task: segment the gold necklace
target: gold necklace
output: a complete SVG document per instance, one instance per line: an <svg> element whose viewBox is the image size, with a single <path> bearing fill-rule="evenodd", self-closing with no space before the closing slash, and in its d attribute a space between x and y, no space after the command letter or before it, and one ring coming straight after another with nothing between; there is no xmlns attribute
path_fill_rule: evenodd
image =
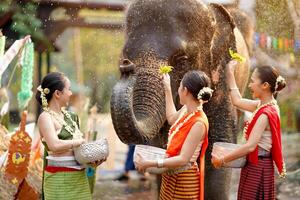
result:
<svg viewBox="0 0 300 200"><path fill-rule="evenodd" d="M60 114L54 111L49 109L48 112L58 123L61 127L64 125L64 115L62 113Z"/></svg>
<svg viewBox="0 0 300 200"><path fill-rule="evenodd" d="M254 112L253 112L250 120L246 122L246 124L243 130L243 134L245 135L248 129L249 124L251 123L254 117L259 110L264 107L272 105L276 106L278 109L277 101L273 99L273 100L270 101L270 102L263 104L259 105Z"/></svg>
<svg viewBox="0 0 300 200"><path fill-rule="evenodd" d="M82 133L79 129L77 124L71 117L69 113L62 108L61 111L64 117L62 119L58 113L52 110L48 109L46 110L50 115L54 117L54 118L60 125L66 129L66 131L70 133L73 137L73 139L81 139L83 138L83 134ZM74 128L73 128L65 121L65 117L71 122Z"/></svg>

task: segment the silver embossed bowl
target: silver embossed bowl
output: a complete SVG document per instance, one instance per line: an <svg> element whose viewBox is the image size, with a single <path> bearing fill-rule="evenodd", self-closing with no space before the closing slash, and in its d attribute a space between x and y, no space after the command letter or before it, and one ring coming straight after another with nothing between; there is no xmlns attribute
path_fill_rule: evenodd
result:
<svg viewBox="0 0 300 200"><path fill-rule="evenodd" d="M135 146L134 157L134 163L137 158L137 154L142 155L140 156L146 159L153 160L161 159L165 158L165 154L166 150L164 149L152 146L144 145L137 145ZM163 168L152 167L148 168L145 171L153 174L159 174L163 173L167 171L167 168Z"/></svg>
<svg viewBox="0 0 300 200"><path fill-rule="evenodd" d="M109 147L108 142L106 138L104 138L98 140L82 144L80 146L73 149L74 151L74 155L77 162L83 165L89 163L91 163L97 161L102 160L107 158L109 154Z"/></svg>
<svg viewBox="0 0 300 200"><path fill-rule="evenodd" d="M232 151L240 147L242 145L238 144L222 142L217 142L213 144L212 156L213 155L217 157L225 156L226 155ZM240 158L224 164L223 167L234 168L240 168L244 166L246 162L246 156L244 156Z"/></svg>

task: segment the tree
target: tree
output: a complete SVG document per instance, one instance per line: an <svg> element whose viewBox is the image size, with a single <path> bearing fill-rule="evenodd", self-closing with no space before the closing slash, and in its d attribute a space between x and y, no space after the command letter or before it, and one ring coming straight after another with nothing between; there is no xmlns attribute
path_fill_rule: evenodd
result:
<svg viewBox="0 0 300 200"><path fill-rule="evenodd" d="M266 0L262 1L258 0L256 2L256 20L257 18L256 28L258 32L264 32L274 37L285 37L290 38L293 33L293 29L294 29L292 20L287 7L286 1L278 0Z"/></svg>
<svg viewBox="0 0 300 200"><path fill-rule="evenodd" d="M78 37L81 41L81 46L83 57L82 56L83 76L83 85L91 89L91 105L97 104L99 110L104 113L109 112L110 106L110 98L113 87L117 81L119 74L118 68L119 60L124 40L123 32L114 30L104 30L86 29L82 28ZM54 66L57 66L58 70L64 72L71 80L76 80L75 65L75 57L77 56L73 38L73 31L69 29L65 31L57 43L61 48L61 52L58 54L53 54L52 60Z"/></svg>
<svg viewBox="0 0 300 200"><path fill-rule="evenodd" d="M287 2L288 7L291 17L293 21L294 27L294 39L300 39L300 2L297 0L286 0Z"/></svg>
<svg viewBox="0 0 300 200"><path fill-rule="evenodd" d="M37 9L38 5L37 2L29 2L9 0L2 0L0 3L0 18L7 14L11 14L12 15L11 20L12 18L12 22L10 26L10 29L15 32L19 35L24 36L29 34L34 38L39 40L43 40L44 39L44 35L42 30L41 29L42 23L38 17L36 16L37 14Z"/></svg>

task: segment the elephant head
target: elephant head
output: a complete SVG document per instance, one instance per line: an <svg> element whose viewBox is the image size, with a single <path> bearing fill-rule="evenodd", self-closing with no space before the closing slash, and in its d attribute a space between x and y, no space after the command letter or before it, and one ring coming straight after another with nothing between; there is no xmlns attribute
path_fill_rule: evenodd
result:
<svg viewBox="0 0 300 200"><path fill-rule="evenodd" d="M127 10L126 21L126 43L123 50L120 66L121 78L114 88L111 100L111 111L114 127L120 139L125 143L133 143L152 144L158 146L162 146L166 139L166 134L158 134L162 128L166 120L165 113L165 103L164 90L158 68L162 65L172 65L174 68L170 75L173 94L178 109L180 107L177 92L181 79L186 71L193 69L200 69L213 78L213 86L216 91L214 99L211 104L222 104L226 87L222 72L224 64L229 61L228 48L236 49L236 44L234 32L235 25L231 16L223 7L216 4L209 7L204 4L200 1L192 0L138 0L132 2ZM214 71L215 77L211 76Z"/></svg>
<svg viewBox="0 0 300 200"><path fill-rule="evenodd" d="M226 63L231 59L228 52L230 48L246 57L247 62L238 66L236 70L237 83L242 92L245 88L249 73L249 57L247 47L242 35L236 27L233 17L223 6L216 4L206 5L198 0L137 0L132 2L128 8L126 18L126 43L123 50L120 67L121 78L114 88L111 100L111 114L115 131L123 143L146 144L163 147L166 143L167 135L167 129L165 111L165 98L161 75L159 73L160 65L170 65L175 67L170 74L173 97L177 108L180 107L177 89L184 74L189 70L198 69L203 71L212 79L212 86L215 91L209 103L204 104L204 109L208 117L210 125L209 136L209 147L206 156L206 198L211 199L227 199L229 190L230 170L215 170L210 167L210 154L213 143L219 141L235 142L236 138L235 112L230 100L224 71ZM220 188L215 192L215 183Z"/></svg>

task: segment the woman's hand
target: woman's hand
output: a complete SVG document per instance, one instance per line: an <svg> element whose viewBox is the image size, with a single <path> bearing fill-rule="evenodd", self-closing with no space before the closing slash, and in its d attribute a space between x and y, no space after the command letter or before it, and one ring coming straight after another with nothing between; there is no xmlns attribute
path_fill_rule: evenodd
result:
<svg viewBox="0 0 300 200"><path fill-rule="evenodd" d="M145 171L149 166L149 161L145 159L139 154L138 153L136 159L134 163L136 168L139 172L144 173Z"/></svg>
<svg viewBox="0 0 300 200"><path fill-rule="evenodd" d="M25 37L17 41L20 41L22 45L22 46L26 44L26 42L30 40L31 36L30 35L26 35Z"/></svg>
<svg viewBox="0 0 300 200"><path fill-rule="evenodd" d="M85 139L80 138L82 139L73 139L72 142L72 147L77 147L84 143L85 143Z"/></svg>
<svg viewBox="0 0 300 200"><path fill-rule="evenodd" d="M24 43L30 40L31 39L31 35L27 35L23 38L24 42Z"/></svg>
<svg viewBox="0 0 300 200"><path fill-rule="evenodd" d="M235 69L238 62L235 60L231 60L228 64L227 62L226 69L226 73L228 74L229 73L234 74Z"/></svg>
<svg viewBox="0 0 300 200"><path fill-rule="evenodd" d="M171 91L170 77L169 74L165 73L167 74L164 74L162 75L163 79L163 83L165 91Z"/></svg>
<svg viewBox="0 0 300 200"><path fill-rule="evenodd" d="M91 166L95 168L100 165L104 162L105 162L107 158L103 158L105 159L99 160L88 164Z"/></svg>
<svg viewBox="0 0 300 200"><path fill-rule="evenodd" d="M212 153L212 157L211 161L214 167L217 169L221 168L223 164L223 159L220 158L223 158L224 157L219 158L221 157L217 156L213 154Z"/></svg>

